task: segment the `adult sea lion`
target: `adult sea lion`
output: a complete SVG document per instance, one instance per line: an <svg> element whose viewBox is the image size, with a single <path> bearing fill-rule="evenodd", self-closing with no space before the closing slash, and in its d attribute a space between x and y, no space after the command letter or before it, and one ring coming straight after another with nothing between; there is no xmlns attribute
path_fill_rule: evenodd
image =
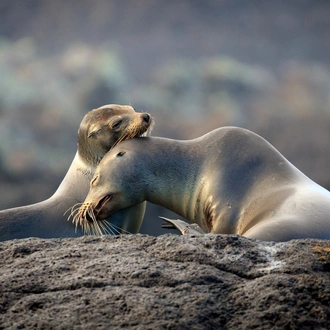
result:
<svg viewBox="0 0 330 330"><path fill-rule="evenodd" d="M68 222L64 213L74 204L82 202L86 197L89 187L89 183L99 162L110 148L125 139L148 134L153 127L153 119L148 113L136 113L132 107L110 104L88 112L83 119L79 127L77 152L68 171L56 192L48 199L39 203L0 211L0 241L18 238L23 238L32 236L45 238L60 237L73 237L82 235L82 231L77 232L72 222ZM118 212L108 219L107 226L102 229L112 233L129 232L138 233L145 211L145 203L136 203L138 204ZM102 232L96 222L95 224L89 224L83 228L85 232Z"/></svg>
<svg viewBox="0 0 330 330"><path fill-rule="evenodd" d="M146 201L166 207L201 227L204 232L212 233L237 234L262 240L285 241L296 238L311 238L330 239L330 193L307 177L294 166L270 144L266 140L254 133L245 129L232 127L224 127L215 130L201 137L191 140L183 141L152 137L143 139L137 138L125 141L114 148L103 158L94 174L89 191L84 203L75 215L75 221L82 225L87 221L102 221L118 210Z"/></svg>

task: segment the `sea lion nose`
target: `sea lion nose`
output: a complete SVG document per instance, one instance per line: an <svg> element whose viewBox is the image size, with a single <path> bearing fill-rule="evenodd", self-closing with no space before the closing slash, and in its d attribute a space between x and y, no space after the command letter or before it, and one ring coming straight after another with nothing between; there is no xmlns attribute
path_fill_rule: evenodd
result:
<svg viewBox="0 0 330 330"><path fill-rule="evenodd" d="M149 123L150 119L150 115L146 113L145 112L142 116L142 119L147 123Z"/></svg>

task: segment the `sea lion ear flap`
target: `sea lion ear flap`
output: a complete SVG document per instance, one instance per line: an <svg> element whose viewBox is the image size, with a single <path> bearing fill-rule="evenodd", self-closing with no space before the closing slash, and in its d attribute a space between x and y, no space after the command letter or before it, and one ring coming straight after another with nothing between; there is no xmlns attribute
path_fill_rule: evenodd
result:
<svg viewBox="0 0 330 330"><path fill-rule="evenodd" d="M122 157L126 152L127 151L121 151L119 152L118 152L116 156L118 157Z"/></svg>

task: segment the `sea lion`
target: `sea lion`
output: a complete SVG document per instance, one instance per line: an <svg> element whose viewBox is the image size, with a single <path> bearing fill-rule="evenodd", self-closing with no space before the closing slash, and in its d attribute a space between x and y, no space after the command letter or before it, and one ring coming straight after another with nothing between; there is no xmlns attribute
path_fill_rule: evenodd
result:
<svg viewBox="0 0 330 330"><path fill-rule="evenodd" d="M68 171L56 192L48 199L39 203L0 211L0 241L34 236L44 238L81 236L84 232L76 230L72 223L67 221L67 217L63 214L74 204L82 202L86 197L89 187L89 183L98 164L108 150L122 140L147 134L151 131L154 120L148 113L136 113L132 107L110 104L88 112L84 117L79 127L77 152ZM145 208L145 202L114 214L103 229L111 233L132 232L138 232L143 219ZM83 228L86 233L101 232L96 223L90 224Z"/></svg>
<svg viewBox="0 0 330 330"><path fill-rule="evenodd" d="M84 203L76 213L75 221L82 225L87 221L102 221L118 210L146 201L160 205L173 211L193 223L197 223L205 233L237 234L261 240L284 241L297 238L309 238L330 239L330 192L315 183L296 168L266 140L249 130L233 127L223 127L210 132L199 138L184 141L153 137L143 139L136 138L125 141L109 151L97 167Z"/></svg>

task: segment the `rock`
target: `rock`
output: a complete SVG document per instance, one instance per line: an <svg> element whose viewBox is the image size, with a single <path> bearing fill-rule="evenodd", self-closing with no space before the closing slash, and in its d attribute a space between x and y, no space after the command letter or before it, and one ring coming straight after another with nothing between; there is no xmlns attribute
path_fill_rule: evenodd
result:
<svg viewBox="0 0 330 330"><path fill-rule="evenodd" d="M92 237L83 237L75 239L28 239L0 242L0 329L114 329L127 327L131 329L330 329L330 242L318 240L296 240L284 243L262 242L230 235L179 236L167 234L159 237L139 235Z"/></svg>

